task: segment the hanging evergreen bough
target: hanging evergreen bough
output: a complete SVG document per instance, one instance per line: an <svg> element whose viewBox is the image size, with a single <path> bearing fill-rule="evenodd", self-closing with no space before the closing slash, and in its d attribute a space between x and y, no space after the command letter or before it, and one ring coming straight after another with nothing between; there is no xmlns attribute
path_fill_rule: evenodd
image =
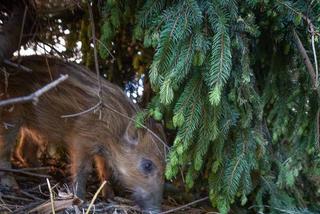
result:
<svg viewBox="0 0 320 214"><path fill-rule="evenodd" d="M316 68L314 57L319 57L320 1L288 0L241 1L229 0L161 0L133 1L112 1L113 7L118 8L129 3L135 14L134 18L125 15L109 13L115 20L111 19L101 27L101 37L104 42L111 41L113 33L119 26L116 19L135 26L133 36L146 46L156 48L150 68L149 77L156 94L146 112L138 116L141 122L145 117L152 116L159 120L164 116L168 128L176 129L176 136L169 157L166 173L167 179L174 179L178 174L180 166L186 173L185 180L187 189L202 187L206 181L211 202L222 213L226 213L233 207L242 206L255 212L286 213L302 212L307 213L318 212L320 208L320 156L317 148L319 136L317 112L319 112L319 88L314 88L312 76L305 65L292 32L296 31L314 68ZM312 38L308 30L312 23L314 29ZM315 51L312 47L313 40Z"/></svg>

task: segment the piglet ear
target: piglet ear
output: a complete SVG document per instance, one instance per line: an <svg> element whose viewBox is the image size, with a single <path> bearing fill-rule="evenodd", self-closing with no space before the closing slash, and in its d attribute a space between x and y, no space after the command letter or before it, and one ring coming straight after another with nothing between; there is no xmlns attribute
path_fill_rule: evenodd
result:
<svg viewBox="0 0 320 214"><path fill-rule="evenodd" d="M166 142L166 136L163 125L160 123L156 121L152 118L149 118L149 124L153 124L151 125L153 130L157 136L158 137L163 141Z"/></svg>
<svg viewBox="0 0 320 214"><path fill-rule="evenodd" d="M137 145L138 143L138 136L137 129L134 124L134 122L130 121L127 127L123 137L126 144L127 143L129 145Z"/></svg>

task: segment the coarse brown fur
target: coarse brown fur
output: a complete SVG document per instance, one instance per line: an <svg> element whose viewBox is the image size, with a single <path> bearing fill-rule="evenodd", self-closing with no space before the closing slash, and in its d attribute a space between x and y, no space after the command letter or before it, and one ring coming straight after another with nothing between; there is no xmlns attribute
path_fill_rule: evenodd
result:
<svg viewBox="0 0 320 214"><path fill-rule="evenodd" d="M38 167L41 165L40 161L40 157L46 152L47 148L47 142L43 141L42 137L28 129L25 129L21 128L18 138L17 147L14 151L13 155L15 160L19 162L20 167Z"/></svg>
<svg viewBox="0 0 320 214"><path fill-rule="evenodd" d="M65 149L58 144L54 143L49 143L43 139L43 136L36 133L29 129L21 128L18 136L17 145L14 151L12 159L18 167L39 167L43 164L55 164L60 161L64 164L68 156Z"/></svg>
<svg viewBox="0 0 320 214"><path fill-rule="evenodd" d="M93 111L79 116L63 118L62 115L68 115L84 111L99 103L97 78L94 74L83 67L72 63L68 63L58 59L39 56L22 57L21 64L31 69L32 72L23 71L16 68L5 67L6 71L0 71L0 100L27 95L37 90L63 74L68 74L69 78L55 88L41 96L36 104L30 103L12 105L0 108L0 167L11 167L10 158L18 133L22 130L28 130L45 142L60 144L68 148L71 159L72 172L76 188L76 194L83 199L85 192L86 179L91 170L93 160L100 170L99 175L101 179L108 179L111 173L105 169L110 168L114 177L127 189L133 192L136 200L144 209L158 209L163 187L164 157L165 150L163 144L164 136L162 128L152 121L148 121L146 125L147 129L137 129L132 121L138 110L137 106L131 102L119 87L102 79L102 90L101 97L103 105ZM141 162L146 159L153 162L155 170L148 174L141 170ZM10 175L2 173L0 178L1 184L8 184L12 186L16 183ZM145 198L154 198L153 202ZM158 135L162 140L154 135Z"/></svg>

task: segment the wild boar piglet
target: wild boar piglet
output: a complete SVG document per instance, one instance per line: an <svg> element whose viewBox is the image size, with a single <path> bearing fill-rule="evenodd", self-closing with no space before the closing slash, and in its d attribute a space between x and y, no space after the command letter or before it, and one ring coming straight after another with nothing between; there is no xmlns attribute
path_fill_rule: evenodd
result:
<svg viewBox="0 0 320 214"><path fill-rule="evenodd" d="M0 108L0 167L11 168L10 158L19 132L23 129L32 133L44 142L60 144L68 150L71 161L71 168L74 179L75 193L80 199L85 197L86 183L88 176L92 169L93 162L95 162L101 180L109 180L111 175L127 190L132 192L133 198L142 209L149 211L158 212L161 204L164 180L163 174L165 165L165 139L163 129L160 125L151 120L146 121L145 128L137 129L132 121L139 109L123 92L119 87L103 79L101 98L103 104L94 110L77 116L69 117L64 116L84 111L98 103L98 81L94 73L79 65L54 58L39 56L22 57L21 64L31 69L30 72L7 66L6 73L0 72L0 100L28 95L57 78L62 74L68 74L69 78L55 88L42 95L36 104L30 103L16 104ZM0 172L0 184L18 187L11 173ZM109 185L105 190L105 194L113 195Z"/></svg>

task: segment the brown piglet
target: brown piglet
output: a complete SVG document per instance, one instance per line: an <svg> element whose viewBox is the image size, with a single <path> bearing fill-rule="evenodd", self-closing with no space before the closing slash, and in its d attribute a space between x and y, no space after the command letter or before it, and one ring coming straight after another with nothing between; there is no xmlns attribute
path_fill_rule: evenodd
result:
<svg viewBox="0 0 320 214"><path fill-rule="evenodd" d="M136 128L133 120L139 109L125 94L119 87L101 78L101 87L100 100L98 96L99 89L96 75L82 66L55 58L39 56L20 57L21 65L31 68L31 73L17 68L6 66L0 73L0 100L28 95L39 89L53 80L58 78L61 74L68 74L68 79L49 91L42 95L36 103L23 103L0 107L0 168L11 168L10 158L13 152L17 138L21 130L31 133L43 142L59 144L67 149L70 157L75 195L80 198L85 199L87 177L91 172L93 163L95 163L101 180L110 180L110 176L128 191L132 193L134 201L145 211L160 212L164 180L165 155L166 149L164 133L162 126L150 119L145 122L144 128ZM12 187L17 187L15 180L11 174L0 171L0 184ZM107 194L112 195L112 191L109 185L106 189ZM96 105L98 107L88 112L85 111ZM100 105L96 104L102 101Z"/></svg>

